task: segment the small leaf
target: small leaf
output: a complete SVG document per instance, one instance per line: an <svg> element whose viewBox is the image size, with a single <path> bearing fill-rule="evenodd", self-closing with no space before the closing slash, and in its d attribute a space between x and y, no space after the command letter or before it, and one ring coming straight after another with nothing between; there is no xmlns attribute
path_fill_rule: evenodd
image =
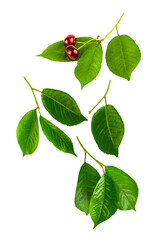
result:
<svg viewBox="0 0 160 240"><path fill-rule="evenodd" d="M91 124L91 128L93 136L100 150L104 152L105 153L113 155L118 156L118 149L123 137L124 133L124 124L121 117L115 108L111 105L105 105L105 106L101 108L93 115Z"/></svg>
<svg viewBox="0 0 160 240"><path fill-rule="evenodd" d="M116 189L118 196L118 208L121 210L128 210L132 209L135 210L135 206L137 201L138 195L138 187L135 181L127 174L121 170L115 167L111 166L107 166L106 169L106 174L108 174L112 179L115 184Z"/></svg>
<svg viewBox="0 0 160 240"><path fill-rule="evenodd" d="M80 171L79 172L78 180L76 189L75 198L75 204L77 208L88 215L89 211L89 206L91 197L93 193L95 187L100 178L100 176L96 169L94 168L90 165L85 162L81 167Z"/></svg>
<svg viewBox="0 0 160 240"><path fill-rule="evenodd" d="M89 212L92 219L94 223L94 227L108 219L117 211L117 195L116 191L115 186L111 178L105 173L100 179L96 186L91 199L89 208Z"/></svg>
<svg viewBox="0 0 160 240"><path fill-rule="evenodd" d="M64 41L63 40L56 42L47 47L40 55L37 55L53 61L64 62L69 62L73 61L71 60L66 56L65 51ZM76 41L79 42L83 42L81 43L77 43L76 42L75 47L78 48L84 43L93 38L89 37L78 37ZM86 44L83 48L79 49L79 59L85 50L89 47L90 47L90 44Z"/></svg>
<svg viewBox="0 0 160 240"><path fill-rule="evenodd" d="M68 94L64 92L58 90L50 89L44 89L42 92L41 99L42 97L42 102L45 108L52 116L54 118L58 121L69 126L77 125L78 124L82 122L87 120L81 113L79 108L75 100Z"/></svg>
<svg viewBox="0 0 160 240"><path fill-rule="evenodd" d="M84 53L78 61L77 66L75 69L75 75L76 77L79 81L81 85L81 89L83 89L84 86L95 79L99 72L100 72L102 60L102 48L101 44L97 43L93 44L91 44L91 45Z"/></svg>
<svg viewBox="0 0 160 240"><path fill-rule="evenodd" d="M57 148L63 152L68 153L70 153L76 156L76 155L73 148L73 144L71 140L63 131L47 120L44 117L40 116L40 124L43 132L47 139Z"/></svg>
<svg viewBox="0 0 160 240"><path fill-rule="evenodd" d="M138 46L133 39L126 35L122 35L115 37L109 42L106 53L106 61L109 68L111 72L120 77L130 80L131 74L138 64L140 60L141 56L141 54L140 50Z"/></svg>
<svg viewBox="0 0 160 240"><path fill-rule="evenodd" d="M28 112L23 116L18 125L17 128L16 135L17 133L17 139L20 147L23 153L23 156L31 154L35 151L38 145L39 139L39 129L38 122L37 113L36 109L35 109Z"/></svg>

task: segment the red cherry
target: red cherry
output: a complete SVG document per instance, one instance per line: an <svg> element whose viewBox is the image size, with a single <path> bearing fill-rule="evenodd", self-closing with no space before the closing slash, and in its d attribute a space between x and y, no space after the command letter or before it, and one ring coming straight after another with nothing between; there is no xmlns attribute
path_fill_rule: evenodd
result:
<svg viewBox="0 0 160 240"><path fill-rule="evenodd" d="M69 35L65 38L64 43L64 44L66 47L70 45L74 45L76 40L76 39L74 35Z"/></svg>
<svg viewBox="0 0 160 240"><path fill-rule="evenodd" d="M68 47L67 45L65 52L69 59L74 60L76 60L77 59L79 55L79 51L77 49L74 45L69 45Z"/></svg>

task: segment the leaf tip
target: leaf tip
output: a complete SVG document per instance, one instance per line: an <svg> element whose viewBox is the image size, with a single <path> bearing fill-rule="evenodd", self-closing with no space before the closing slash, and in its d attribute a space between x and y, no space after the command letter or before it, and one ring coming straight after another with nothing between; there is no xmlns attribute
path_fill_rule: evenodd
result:
<svg viewBox="0 0 160 240"><path fill-rule="evenodd" d="M136 210L135 206L131 209L136 212Z"/></svg>
<svg viewBox="0 0 160 240"><path fill-rule="evenodd" d="M98 224L94 224L93 229L95 229L96 228Z"/></svg>
<svg viewBox="0 0 160 240"><path fill-rule="evenodd" d="M114 153L115 157L118 157L119 153L118 150Z"/></svg>
<svg viewBox="0 0 160 240"><path fill-rule="evenodd" d="M23 158L24 158L26 154L23 152Z"/></svg>
<svg viewBox="0 0 160 240"><path fill-rule="evenodd" d="M81 90L83 90L84 86L82 84L81 86Z"/></svg>
<svg viewBox="0 0 160 240"><path fill-rule="evenodd" d="M76 157L78 157L74 151L73 152L72 154Z"/></svg>
<svg viewBox="0 0 160 240"><path fill-rule="evenodd" d="M85 117L84 116L84 121L88 121L89 120Z"/></svg>
<svg viewBox="0 0 160 240"><path fill-rule="evenodd" d="M38 57L41 57L43 55L41 54L39 54L34 56Z"/></svg>
<svg viewBox="0 0 160 240"><path fill-rule="evenodd" d="M128 75L127 73L127 76L124 78L129 81L130 81L131 77L131 74Z"/></svg>

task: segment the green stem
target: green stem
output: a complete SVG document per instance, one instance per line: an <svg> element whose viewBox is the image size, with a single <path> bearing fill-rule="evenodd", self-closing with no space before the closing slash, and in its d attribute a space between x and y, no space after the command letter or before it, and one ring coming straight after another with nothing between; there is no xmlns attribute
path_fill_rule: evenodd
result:
<svg viewBox="0 0 160 240"><path fill-rule="evenodd" d="M93 38L86 42L81 46L76 50L78 50L85 46L87 44L94 40L96 40L100 37L98 36L95 38Z"/></svg>
<svg viewBox="0 0 160 240"><path fill-rule="evenodd" d="M104 95L99 101L89 112L89 114L96 108L103 99L106 99L106 96L109 90L110 86L111 80L109 80L109 83L106 91Z"/></svg>
<svg viewBox="0 0 160 240"><path fill-rule="evenodd" d="M85 46L87 44L94 40L96 40L98 41L94 42L97 43L95 42L100 43L106 39L115 28L117 29L117 27L123 16L125 14L123 13L120 18L116 24L111 30L103 39L99 40L97 40L99 38L99 36L95 37L97 38L93 38L86 42L81 46L76 50L78 50ZM82 42L76 42L79 43L84 43Z"/></svg>
<svg viewBox="0 0 160 240"><path fill-rule="evenodd" d="M100 39L102 40L97 40L99 38L99 36L98 36L95 38L93 38L86 42L81 46L76 50L78 50L85 46L87 44L94 40L96 40L98 41L94 42L97 43L95 42L100 43L106 39L115 28L117 29L117 27L122 18L124 14L125 13L123 13L120 18L116 24L111 30L105 37L106 38ZM83 43L81 42L76 42L79 43Z"/></svg>
<svg viewBox="0 0 160 240"><path fill-rule="evenodd" d="M86 154L87 154L96 162L102 167L104 166L105 168L105 165L98 160L93 157L85 148L82 144L77 135L76 137L80 145Z"/></svg>
<svg viewBox="0 0 160 240"><path fill-rule="evenodd" d="M111 31L105 36L106 37L101 40L98 41L102 41L101 42L105 40L115 28L117 28L118 25L122 18L124 14L125 13L123 13L120 18L116 24L111 30Z"/></svg>
<svg viewBox="0 0 160 240"><path fill-rule="evenodd" d="M40 108L36 97L32 87L30 83L28 81L24 75L25 82L26 81L30 88L34 97L37 107L38 110L40 115L41 115L40 110Z"/></svg>

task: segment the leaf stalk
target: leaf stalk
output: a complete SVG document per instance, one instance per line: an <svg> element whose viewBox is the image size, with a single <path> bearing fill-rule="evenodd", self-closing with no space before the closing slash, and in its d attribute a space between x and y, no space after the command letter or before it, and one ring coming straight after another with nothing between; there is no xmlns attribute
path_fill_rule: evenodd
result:
<svg viewBox="0 0 160 240"><path fill-rule="evenodd" d="M32 88L33 90L38 92L43 93L41 91L34 88Z"/></svg>
<svg viewBox="0 0 160 240"><path fill-rule="evenodd" d="M105 103L107 106L106 96L109 90L111 82L111 80L109 80L109 83L106 91L104 95L98 102L89 112L89 115L99 104L99 102L100 104L102 100L105 99Z"/></svg>

